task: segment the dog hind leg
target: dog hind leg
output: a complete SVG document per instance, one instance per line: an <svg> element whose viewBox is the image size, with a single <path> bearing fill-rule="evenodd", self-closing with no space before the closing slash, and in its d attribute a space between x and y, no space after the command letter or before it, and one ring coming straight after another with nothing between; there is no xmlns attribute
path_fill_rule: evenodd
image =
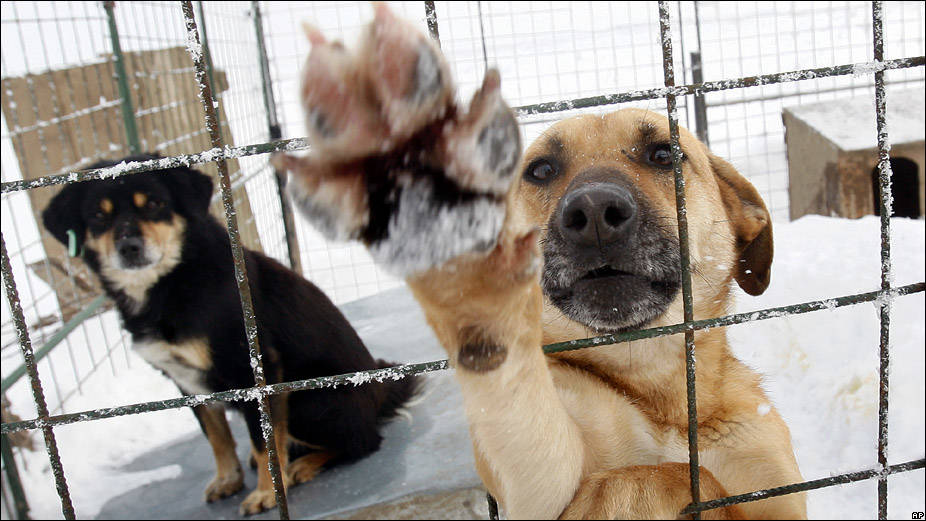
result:
<svg viewBox="0 0 926 521"><path fill-rule="evenodd" d="M321 452L315 452L304 455L294 460L288 466L287 472L288 478L294 485L306 482L312 480L322 469L324 465L336 457L336 453L325 451Z"/></svg>
<svg viewBox="0 0 926 521"><path fill-rule="evenodd" d="M584 479L571 502L559 519L677 519L681 511L691 502L689 474L689 465L681 463L665 463L652 466L633 466L591 474ZM700 499L704 501L728 496L722 486L706 468L700 468ZM702 519L746 519L737 505L702 511Z"/></svg>

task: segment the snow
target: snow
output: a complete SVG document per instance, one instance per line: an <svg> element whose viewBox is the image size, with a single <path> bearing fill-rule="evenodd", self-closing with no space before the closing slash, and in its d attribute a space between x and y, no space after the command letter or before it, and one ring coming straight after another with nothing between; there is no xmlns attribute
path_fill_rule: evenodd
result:
<svg viewBox="0 0 926 521"><path fill-rule="evenodd" d="M809 104L785 108L790 112L816 130L842 150L847 151L865 150L878 147L877 137L874 96L861 96L838 101ZM923 142L925 133L923 125L926 116L926 104L922 89L912 89L893 93L886 98L886 130L890 143L896 145Z"/></svg>
<svg viewBox="0 0 926 521"><path fill-rule="evenodd" d="M77 515L83 518L94 517L108 500L142 484L179 477L182 469L176 464L144 472L123 472L118 470L151 448L195 433L200 429L192 413L184 408L149 413L111 418L56 427L55 434L63 467ZM67 411L81 411L110 406L179 397L180 393L168 379L131 352L129 367L118 371L118 378L106 371L99 371L83 386L83 393L69 399ZM40 433L32 435L37 450L33 452L23 451L20 470L24 488L27 492L31 515L35 519L62 518L60 503L55 490L53 477ZM14 404L29 403L16 393L27 393L26 386L18 385L9 396ZM24 420L31 417L20 412Z"/></svg>
<svg viewBox="0 0 926 521"><path fill-rule="evenodd" d="M755 322L727 329L736 355L765 376L764 385L772 402L789 425L799 466L805 479L817 479L841 473L877 467L879 317L877 304L871 303ZM775 223L775 256L771 285L761 297L738 294L737 313L876 290L880 288L880 220L872 215L855 221L809 215L792 223ZM924 365L924 294L897 297L892 308L889 437L889 465L924 457L924 387L922 372ZM856 484L808 493L809 518L877 518L876 480ZM895 219L891 219L893 264L897 286L924 281L924 220ZM910 512L924 509L924 472L917 471L889 478L889 518L909 518Z"/></svg>
<svg viewBox="0 0 926 521"><path fill-rule="evenodd" d="M732 326L728 330L736 355L762 374L771 403L758 406L757 413L767 414L773 404L788 423L802 474L806 480L877 467L878 357L878 308L870 303ZM739 295L736 312L751 312L762 308L876 290L880 283L880 225L876 216L855 220L808 216L792 223L775 223L776 258L773 264L772 284L762 297ZM125 473L117 469L157 445L169 452L171 443L194 434L199 429L191 412L181 409L134 415L58 427L55 431L75 506L80 517L93 517L107 501L148 481L176 478L181 471L175 465L144 472ZM924 390L924 294L897 297L893 305L891 334L892 354L890 398L889 463L893 464L924 457ZM69 412L180 396L171 382L131 353L129 366L115 378L108 372L98 372L69 404ZM876 480L812 491L807 495L810 518L876 518ZM924 220L892 219L894 273L899 286L924 280ZM38 451L24 453L22 472L34 518L61 518L60 508L47 458L38 438ZM889 516L897 519L924 508L924 472L916 471L889 478ZM24 403L20 396L11 396L15 404ZM28 420L29 413L13 409ZM29 393L24 385L16 392Z"/></svg>
<svg viewBox="0 0 926 521"><path fill-rule="evenodd" d="M764 416L768 414L771 410L771 406L766 403L762 403L764 404L760 404L757 408L757 412L760 416Z"/></svg>

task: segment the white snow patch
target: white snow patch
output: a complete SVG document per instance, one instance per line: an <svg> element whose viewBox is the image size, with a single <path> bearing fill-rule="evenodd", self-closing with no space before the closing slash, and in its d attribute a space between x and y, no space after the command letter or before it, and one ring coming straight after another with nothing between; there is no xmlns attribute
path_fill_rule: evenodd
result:
<svg viewBox="0 0 926 521"><path fill-rule="evenodd" d="M96 420L56 427L55 435L74 506L80 518L94 518L109 500L147 483L178 478L181 474L181 466L174 465L138 472L123 472L119 469L158 446L164 445L199 432L199 427L191 411L185 408ZM117 378L107 369L96 372L84 386L84 394L72 398L68 403L67 412L77 411L179 397L180 393L174 384L135 354L130 352L130 367L119 370ZM34 430L33 438L37 451L23 451L20 470L33 518L40 519L60 519L62 515L49 462L40 433ZM16 406L28 398L28 386L18 385L13 389L19 393L9 396ZM25 419L31 419L27 414L19 413Z"/></svg>
<svg viewBox="0 0 926 521"><path fill-rule="evenodd" d="M759 321L727 328L732 347L739 358L765 376L763 384L772 403L787 422L802 475L806 480L877 467L879 314L878 303L835 308L835 302L828 300L823 311ZM877 290L880 286L880 221L874 216L853 220L808 216L793 222L775 223L775 256L770 287L760 298L737 292L737 313ZM894 464L924 457L926 450L922 429L926 421L922 372L924 364L924 294L896 297L892 305L889 437L889 463ZM876 518L876 480L818 490L808 493L809 518ZM891 219L893 263L897 286L923 281L926 275L924 220ZM923 508L924 473L918 471L890 477L889 518L901 518Z"/></svg>

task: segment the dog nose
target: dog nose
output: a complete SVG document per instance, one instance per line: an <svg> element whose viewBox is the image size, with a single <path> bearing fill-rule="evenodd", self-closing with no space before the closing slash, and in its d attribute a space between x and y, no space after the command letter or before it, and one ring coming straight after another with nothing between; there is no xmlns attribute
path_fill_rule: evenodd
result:
<svg viewBox="0 0 926 521"><path fill-rule="evenodd" d="M132 262L140 260L143 250L144 244L141 238L135 237L130 237L119 240L116 245L117 250L120 256L127 261Z"/></svg>
<svg viewBox="0 0 926 521"><path fill-rule="evenodd" d="M637 218L637 204L628 190L614 183L590 183L570 191L564 198L559 217L559 227L564 237L578 247L596 247L600 249L625 240L636 226Z"/></svg>

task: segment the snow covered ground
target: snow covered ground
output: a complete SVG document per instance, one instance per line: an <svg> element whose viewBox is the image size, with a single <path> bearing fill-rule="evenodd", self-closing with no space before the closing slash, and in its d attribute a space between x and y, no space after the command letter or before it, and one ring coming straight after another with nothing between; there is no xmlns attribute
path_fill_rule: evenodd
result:
<svg viewBox="0 0 926 521"><path fill-rule="evenodd" d="M798 460L804 479L815 479L846 472L872 468L877 466L878 352L878 313L873 303L733 326L728 330L737 355L765 376L765 387L790 427ZM762 297L739 296L736 311L740 312L874 290L879 287L879 220L873 217L854 220L809 216L792 223L775 223L776 256L771 287ZM192 414L185 410L171 410L59 427L55 430L78 516L91 518L110 499L145 482L179 477L181 469L175 465L141 473L120 473L113 471L156 445L170 450L170 441L188 437L198 429ZM924 457L924 328L926 301L922 293L897 299L893 308L891 335L892 347L889 463L896 463ZM178 396L170 382L136 358L117 378L100 371L67 409L74 411ZM876 518L876 481L868 481L809 492L809 517L839 519ZM922 281L926 275L924 220L893 219L891 224L896 285ZM23 474L34 518L61 518L59 505L44 450L24 454ZM920 470L889 478L889 518L909 518L911 512L924 509L924 472ZM22 403L24 396L12 396L14 403ZM191 484L199 495L199 484Z"/></svg>
<svg viewBox="0 0 926 521"><path fill-rule="evenodd" d="M879 321L877 307L871 303L730 327L729 334L737 356L766 376L765 387L790 427L800 468L806 480L877 466L878 355ZM880 287L879 256L879 220L875 217L852 220L808 216L791 223L776 223L772 282L767 292L758 298L740 294L737 307L739 312L876 290ZM892 349L889 438L889 464L924 458L924 346L924 294L897 298L893 307L891 334ZM809 493L810 518L876 518L876 481L831 488ZM892 244L896 286L924 280L924 220L892 219ZM909 518L911 512L924 510L924 471L889 478L889 518Z"/></svg>

